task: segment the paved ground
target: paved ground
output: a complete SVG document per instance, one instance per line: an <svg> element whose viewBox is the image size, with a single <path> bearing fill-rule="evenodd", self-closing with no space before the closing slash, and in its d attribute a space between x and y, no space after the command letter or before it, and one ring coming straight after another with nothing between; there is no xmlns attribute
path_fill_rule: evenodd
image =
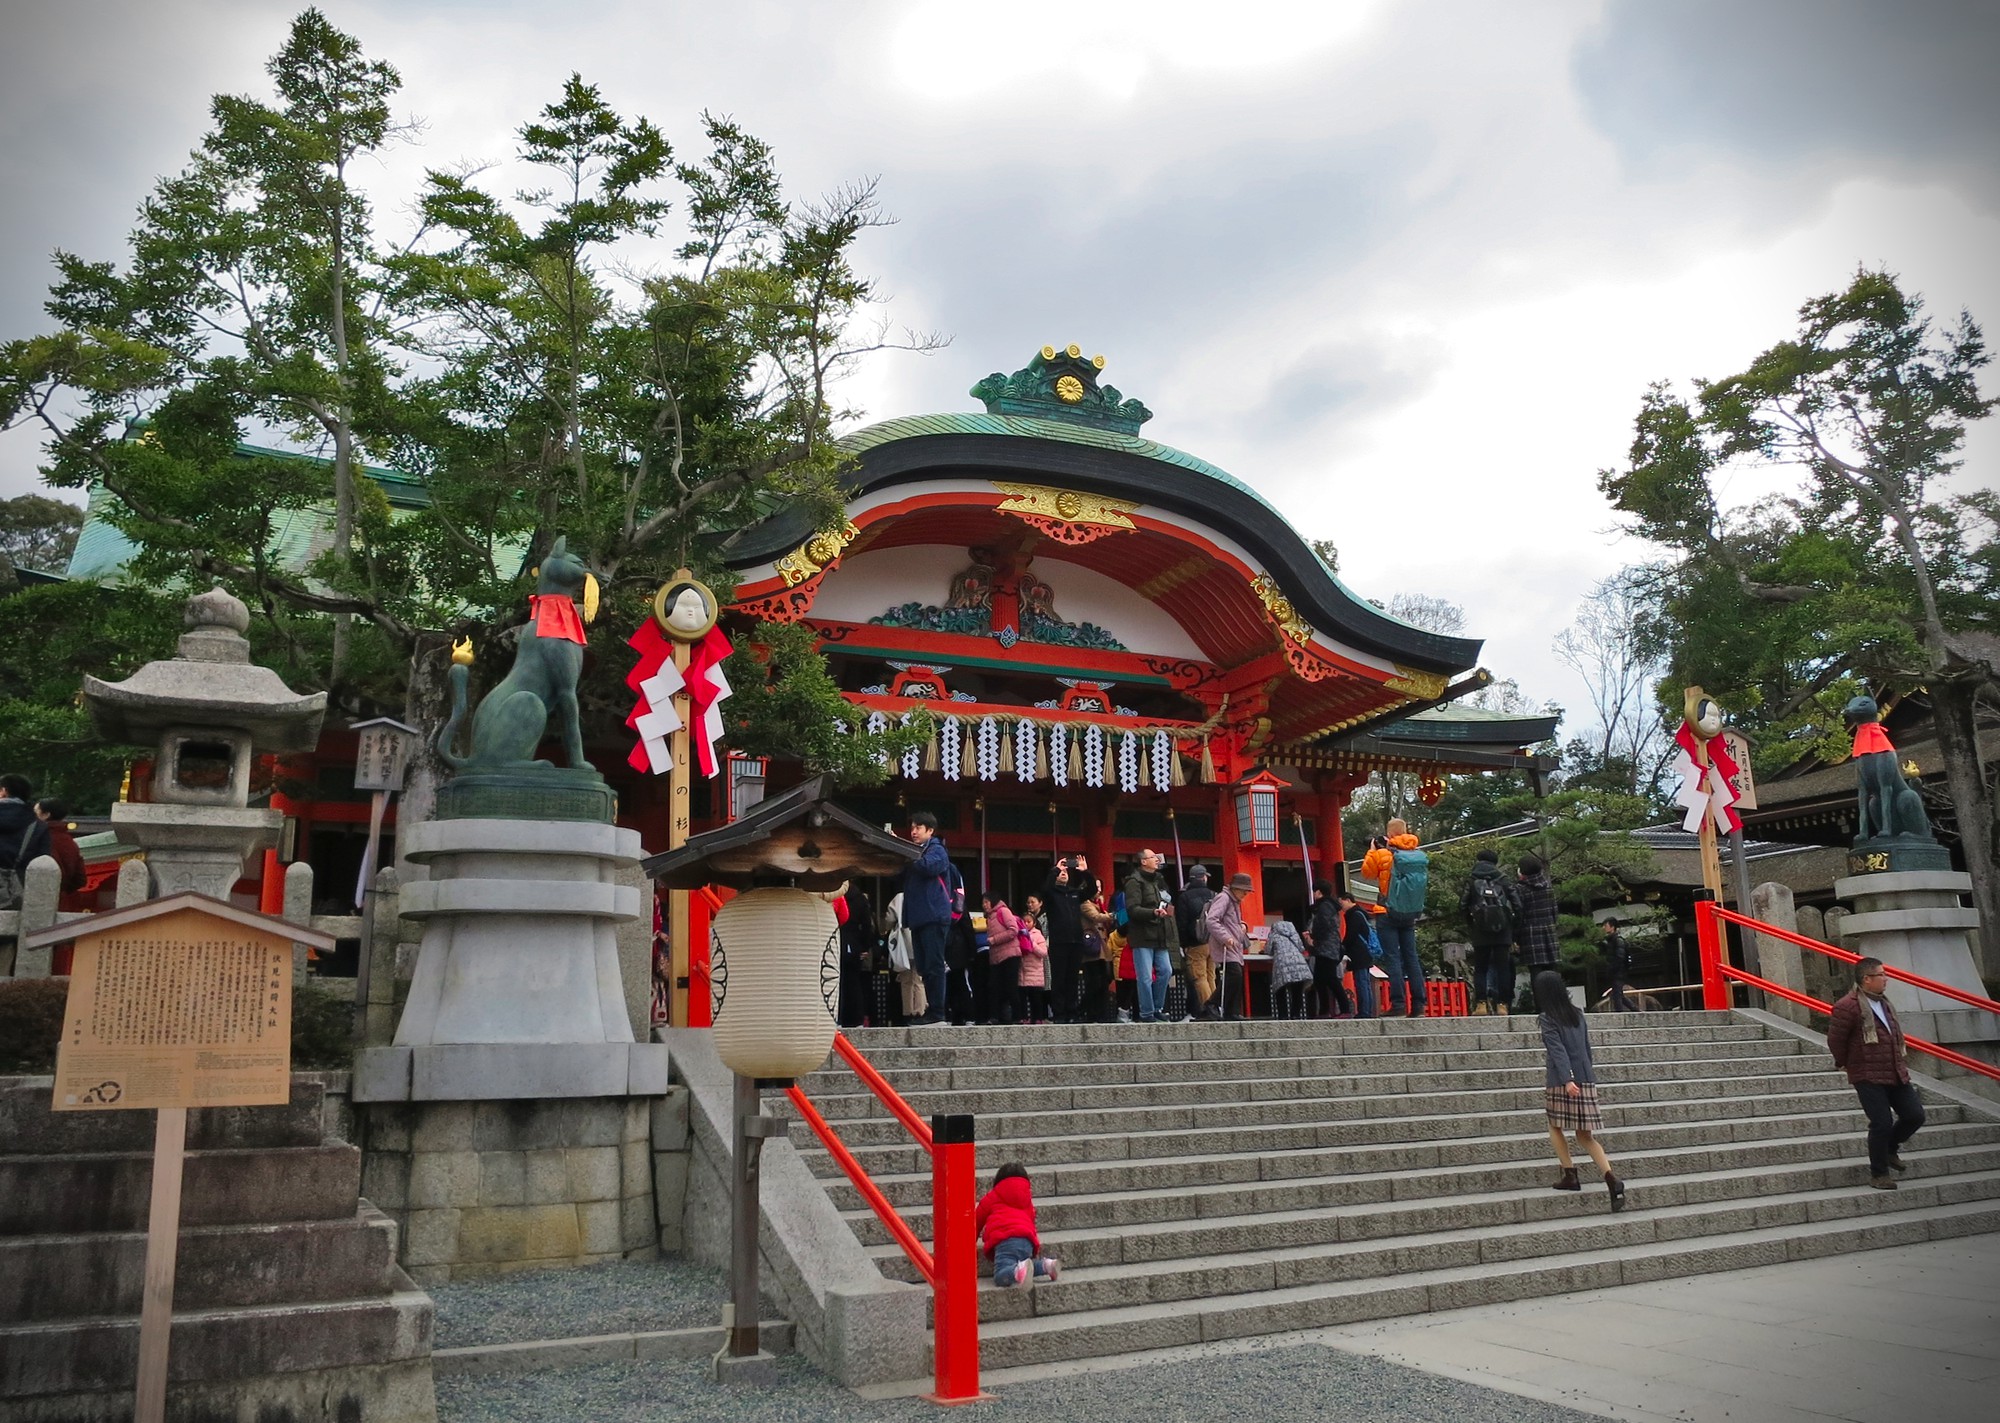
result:
<svg viewBox="0 0 2000 1423"><path fill-rule="evenodd" d="M437 1303L436 1348L450 1348L602 1334L666 1330L718 1323L725 1290L723 1272L680 1261L614 1263L579 1269L532 1271L434 1286L429 1291ZM765 1318L782 1318L767 1301Z"/></svg>
<svg viewBox="0 0 2000 1423"><path fill-rule="evenodd" d="M1589 1423L1588 1416L1564 1407L1410 1369L1377 1359L1312 1345L1222 1357L1192 1359L1008 1385L996 1399L960 1416L992 1423L1162 1423L1172 1420L1304 1420L1325 1417L1344 1423ZM509 1377L444 1379L438 1382L439 1423L640 1423L669 1418L679 1423L804 1423L939 1419L941 1410L916 1398L865 1399L831 1384L797 1358L785 1359L785 1381L776 1387L719 1389L709 1382L704 1364L607 1365Z"/></svg>
<svg viewBox="0 0 2000 1423"><path fill-rule="evenodd" d="M1831 1419L1863 1423L1987 1423L2000 1416L2000 1236L1984 1236L1853 1255L1325 1331L1325 1343L1621 1419L1787 1423Z"/></svg>
<svg viewBox="0 0 2000 1423"><path fill-rule="evenodd" d="M1579 1423L1589 1416L1674 1423L1989 1423L2000 1416L2000 1237L1986 1236L1793 1264L1162 1353L1005 1371L988 1378L1000 1396L975 1417L1113 1423L1216 1419L1245 1423L1326 1415L1348 1423ZM440 1423L621 1423L664 1416L704 1423L752 1420L898 1420L937 1416L904 1390L843 1391L796 1358L784 1360L785 1381L774 1389L717 1390L700 1364L605 1365L510 1377L439 1380ZM707 1272L666 1283L687 1266L524 1276L441 1298L441 1322L457 1339L549 1336L551 1329L521 1331L536 1317L575 1333L604 1332L579 1274L633 1311L618 1319L705 1323L714 1309L691 1309L698 1287L720 1288Z"/></svg>

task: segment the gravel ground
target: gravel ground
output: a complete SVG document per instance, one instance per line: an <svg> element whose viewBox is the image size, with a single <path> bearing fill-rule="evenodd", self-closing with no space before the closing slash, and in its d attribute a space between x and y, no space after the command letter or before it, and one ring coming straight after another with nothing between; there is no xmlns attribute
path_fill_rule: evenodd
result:
<svg viewBox="0 0 2000 1423"><path fill-rule="evenodd" d="M436 1305L436 1347L449 1348L617 1333L651 1331L719 1324L726 1290L723 1272L676 1260L620 1262L583 1268L525 1272L430 1287ZM782 1318L767 1301L765 1319Z"/></svg>
<svg viewBox="0 0 2000 1423"><path fill-rule="evenodd" d="M1334 1416L1342 1423L1588 1423L1592 1415L1316 1345L1010 1384L996 1400L967 1415L984 1423L1156 1423L1168 1419L1228 1419L1241 1423ZM705 1362L604 1365L511 1376L439 1379L437 1386L439 1423L680 1423L813 1423L830 1420L937 1420L940 1410L915 1398L871 1403L833 1384L796 1355L782 1359L783 1382L770 1388L716 1386L708 1380Z"/></svg>

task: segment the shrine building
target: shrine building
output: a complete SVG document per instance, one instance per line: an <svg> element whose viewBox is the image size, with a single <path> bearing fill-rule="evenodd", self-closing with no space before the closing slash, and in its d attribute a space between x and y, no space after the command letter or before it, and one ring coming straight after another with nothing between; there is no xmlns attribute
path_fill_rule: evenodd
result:
<svg viewBox="0 0 2000 1423"><path fill-rule="evenodd" d="M1341 811L1372 770L1416 771L1437 794L1445 773L1534 767L1526 748L1550 734L1550 719L1457 714L1446 704L1491 680L1476 668L1480 642L1409 626L1347 588L1273 506L1223 469L1139 433L1153 412L1101 381L1104 358L1046 346L1020 372L989 375L971 390L985 410L888 419L848 435L845 521L819 530L786 511L734 534L725 545L739 616L810 626L862 729L930 713L930 740L894 765L886 787L842 798L851 809L899 829L911 810L932 810L966 881L1014 901L1041 884L1055 854L1086 853L1101 878L1149 847L1210 869L1213 886L1244 870L1257 884L1245 918L1307 910L1308 873L1341 878ZM763 768L736 760L730 775L755 779Z"/></svg>

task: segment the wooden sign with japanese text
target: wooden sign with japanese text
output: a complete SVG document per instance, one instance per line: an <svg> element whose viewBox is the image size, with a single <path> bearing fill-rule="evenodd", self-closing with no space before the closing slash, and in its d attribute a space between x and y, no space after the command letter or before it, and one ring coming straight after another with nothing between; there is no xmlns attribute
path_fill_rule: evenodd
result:
<svg viewBox="0 0 2000 1423"><path fill-rule="evenodd" d="M96 917L101 926L76 938L71 984L57 1061L53 1109L59 1111L273 1105L290 1098L290 1042L293 942L291 926L193 895Z"/></svg>

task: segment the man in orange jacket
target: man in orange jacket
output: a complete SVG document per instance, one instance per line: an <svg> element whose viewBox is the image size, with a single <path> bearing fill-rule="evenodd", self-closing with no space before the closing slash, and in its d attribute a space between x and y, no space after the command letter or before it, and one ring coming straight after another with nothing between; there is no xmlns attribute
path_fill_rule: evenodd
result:
<svg viewBox="0 0 2000 1423"><path fill-rule="evenodd" d="M1363 858L1361 873L1378 884L1376 929L1383 948L1382 965L1389 979L1390 1012L1423 1017L1427 1007L1426 982L1417 948L1415 928L1427 888L1427 858L1419 849L1419 839L1410 833L1406 822L1399 818L1388 821L1385 839L1377 842ZM1399 906L1392 902L1392 883L1396 875L1398 854L1404 856L1403 888L1412 903Z"/></svg>

